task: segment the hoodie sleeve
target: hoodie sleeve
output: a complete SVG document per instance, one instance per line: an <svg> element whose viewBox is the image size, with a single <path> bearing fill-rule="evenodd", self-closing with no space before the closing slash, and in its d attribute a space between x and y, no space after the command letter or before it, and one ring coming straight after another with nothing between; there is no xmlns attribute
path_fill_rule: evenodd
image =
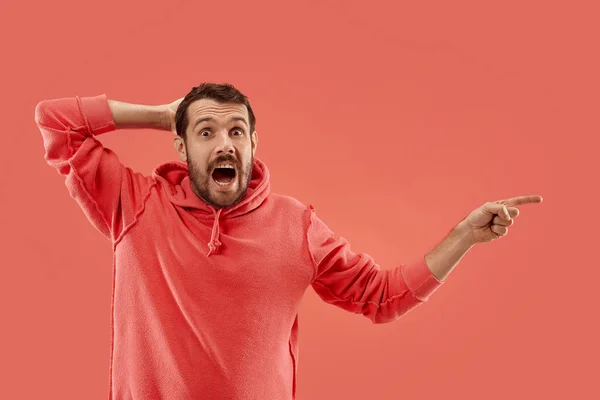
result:
<svg viewBox="0 0 600 400"><path fill-rule="evenodd" d="M136 212L142 207L143 199L152 184L150 179L122 165L116 154L102 145L94 136L116 130L115 123L105 94L94 97L80 97L46 100L39 103L35 110L35 120L42 134L46 161L66 178L66 185L71 195L77 202L93 225L105 236L114 242L129 224L134 221Z"/></svg>
<svg viewBox="0 0 600 400"><path fill-rule="evenodd" d="M333 232L317 217L311 206L311 219L308 231L308 245L315 268L315 277L311 285L316 293L326 302L351 312L364 315L375 323L385 323L394 321L404 314L427 300L432 293L443 283L437 280L424 261L424 257L411 264L402 265L390 270L381 269L370 256L363 253L356 254L351 250L349 242L343 238L336 238Z"/></svg>

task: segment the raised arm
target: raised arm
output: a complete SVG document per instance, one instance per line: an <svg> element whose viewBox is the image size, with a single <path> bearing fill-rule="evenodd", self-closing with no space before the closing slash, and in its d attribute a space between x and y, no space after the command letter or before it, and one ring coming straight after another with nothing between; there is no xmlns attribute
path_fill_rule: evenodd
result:
<svg viewBox="0 0 600 400"><path fill-rule="evenodd" d="M76 97L41 101L35 108L35 120L42 134L44 144L46 161L66 177L66 185L70 193L96 228L114 243L134 219L136 213L140 211L153 185L151 178L135 172L121 164L116 154L98 141L96 136L122 128L150 128L171 131L171 113L168 106L148 106L131 104L107 99L106 94L93 97Z"/></svg>

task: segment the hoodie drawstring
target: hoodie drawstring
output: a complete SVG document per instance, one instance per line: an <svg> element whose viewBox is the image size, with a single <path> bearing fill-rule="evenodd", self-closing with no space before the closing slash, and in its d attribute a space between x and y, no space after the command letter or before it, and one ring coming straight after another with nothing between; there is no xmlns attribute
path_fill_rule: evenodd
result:
<svg viewBox="0 0 600 400"><path fill-rule="evenodd" d="M220 228L219 219L222 209L219 209L216 214L212 230L211 238L208 244L209 250L206 256L209 256L217 251L218 247L220 247L222 243L219 240L220 232Z"/></svg>

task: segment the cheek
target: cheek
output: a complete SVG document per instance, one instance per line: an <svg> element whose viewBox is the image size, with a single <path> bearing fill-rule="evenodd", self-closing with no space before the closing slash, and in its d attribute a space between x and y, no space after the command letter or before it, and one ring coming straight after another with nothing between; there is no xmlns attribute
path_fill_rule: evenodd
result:
<svg viewBox="0 0 600 400"><path fill-rule="evenodd" d="M252 161L253 157L252 150L250 149L248 149L244 151L242 158L242 164L244 167L244 169L248 169L251 168Z"/></svg>
<svg viewBox="0 0 600 400"><path fill-rule="evenodd" d="M245 161L248 162L251 158L253 154L253 146L251 142L245 142L244 145L239 148L238 149L243 156Z"/></svg>
<svg viewBox="0 0 600 400"><path fill-rule="evenodd" d="M187 150L187 154L188 160L192 162L196 165L202 168L206 167L206 165L208 158L207 154L206 149L198 146L190 146Z"/></svg>

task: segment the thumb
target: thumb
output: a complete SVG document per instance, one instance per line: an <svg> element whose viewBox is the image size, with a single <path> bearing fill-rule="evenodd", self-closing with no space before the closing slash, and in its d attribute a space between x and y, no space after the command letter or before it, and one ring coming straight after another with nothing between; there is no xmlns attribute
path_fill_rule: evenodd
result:
<svg viewBox="0 0 600 400"><path fill-rule="evenodd" d="M510 220L510 216L506 206L505 205L491 202L487 202L489 203L484 204L484 210L490 213L499 215L502 218L506 220Z"/></svg>

